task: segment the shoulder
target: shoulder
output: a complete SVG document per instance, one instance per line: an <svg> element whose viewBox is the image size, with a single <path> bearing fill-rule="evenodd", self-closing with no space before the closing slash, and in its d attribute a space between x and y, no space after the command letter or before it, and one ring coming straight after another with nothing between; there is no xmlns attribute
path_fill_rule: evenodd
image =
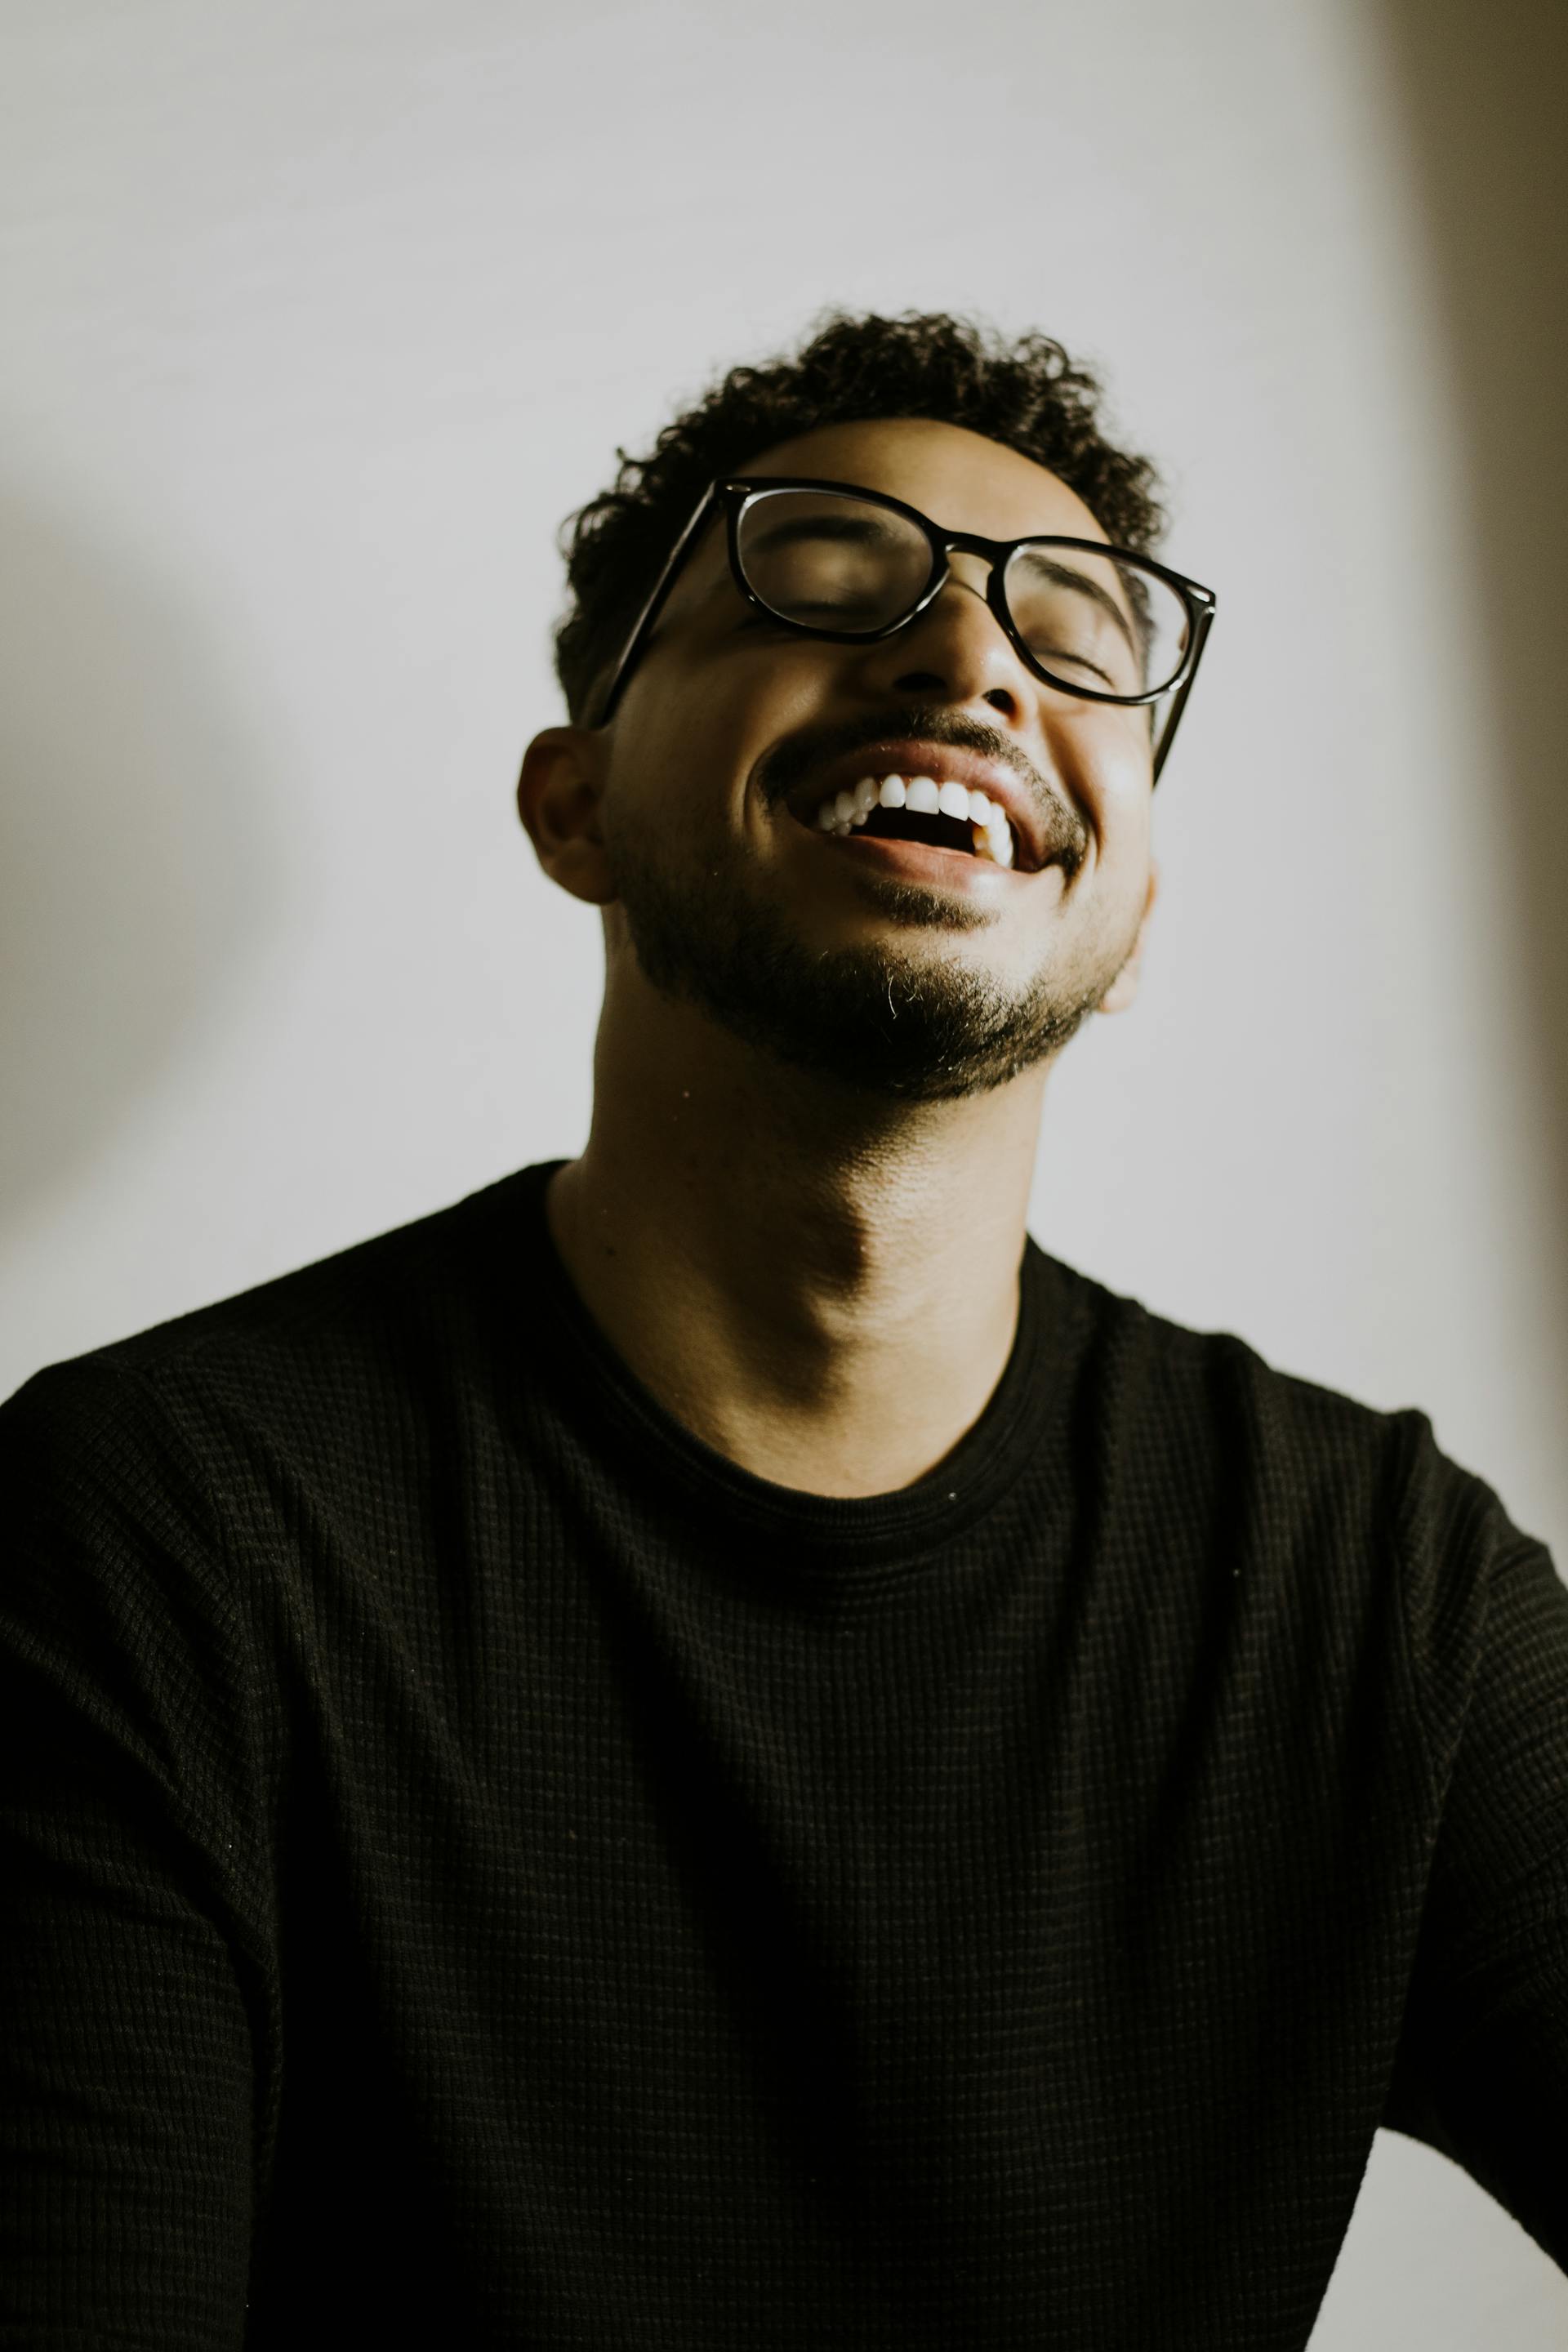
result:
<svg viewBox="0 0 1568 2352"><path fill-rule="evenodd" d="M306 1433L379 1404L395 1412L410 1386L426 1385L470 1359L510 1278L514 1325L526 1318L527 1271L534 1252L546 1167L535 1165L437 1212L219 1301L41 1370L0 1406L0 1457L10 1475L59 1458L107 1469L114 1460L152 1447L173 1455L218 1431L273 1422Z"/></svg>
<svg viewBox="0 0 1568 2352"><path fill-rule="evenodd" d="M1384 1410L1270 1363L1256 1348L1234 1332L1189 1328L1037 1252L1066 1328L1076 1332L1070 1353L1082 1428L1096 1433L1120 1478L1162 1510L1179 1504L1247 1521L1259 1538L1327 1554L1384 1548L1428 1559L1519 1538L1490 1487L1440 1450L1428 1414L1416 1403Z"/></svg>
<svg viewBox="0 0 1568 2352"><path fill-rule="evenodd" d="M1050 1260L1045 1280L1070 1334L1076 1475L1089 1480L1097 1514L1124 1554L1157 1561L1159 1580L1201 1585L1216 1562L1277 1605L1296 1652L1365 1656L1370 1643L1391 1650L1415 1701L1432 1758L1450 1757L1487 1659L1514 1691L1521 1654L1552 1655L1558 1676L1568 1665L1568 1596L1542 1543L1515 1525L1491 1485L1440 1448L1428 1414L1415 1404L1388 1412L1273 1366L1237 1334L1184 1328Z"/></svg>
<svg viewBox="0 0 1568 2352"><path fill-rule="evenodd" d="M1272 1364L1252 1345L1235 1332L1186 1327L1057 1260L1031 1244L1030 1257L1048 1300L1045 1313L1063 1330L1079 1377L1089 1383L1100 1408L1169 1447L1192 1446L1205 1454L1216 1446L1268 1454L1283 1463L1297 1455L1303 1470L1315 1461L1371 1457L1408 1445L1430 1423L1415 1407L1388 1412Z"/></svg>

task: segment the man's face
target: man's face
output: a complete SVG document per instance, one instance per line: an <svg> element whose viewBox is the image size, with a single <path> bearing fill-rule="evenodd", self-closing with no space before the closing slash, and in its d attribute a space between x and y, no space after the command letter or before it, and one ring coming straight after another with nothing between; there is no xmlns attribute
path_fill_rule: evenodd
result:
<svg viewBox="0 0 1568 2352"><path fill-rule="evenodd" d="M647 981L784 1061L894 1098L931 1101L994 1088L1056 1052L1129 965L1150 898L1151 741L1147 709L1089 702L1049 686L1030 673L986 605L984 560L959 552L935 602L889 639L858 646L800 636L771 624L740 595L717 522L689 561L607 730L600 822L614 897L606 920L611 956L632 950ZM1106 539L1083 502L1054 475L1020 455L966 430L921 419L836 425L801 436L734 470L837 480L896 495L944 526L1005 541L1036 532ZM960 826L908 828L952 835L954 846L924 846L862 832L837 839L815 822L824 793L863 778L972 779L986 766L1012 796L1017 852L1012 868L963 850Z"/></svg>

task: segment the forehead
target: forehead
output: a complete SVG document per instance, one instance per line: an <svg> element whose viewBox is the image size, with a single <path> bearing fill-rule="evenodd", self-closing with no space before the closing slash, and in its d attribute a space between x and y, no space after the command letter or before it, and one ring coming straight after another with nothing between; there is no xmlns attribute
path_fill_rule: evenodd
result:
<svg viewBox="0 0 1568 2352"><path fill-rule="evenodd" d="M1037 532L1106 540L1107 535L1081 499L1052 472L1022 454L966 428L920 417L837 423L799 436L734 468L741 475L802 475L850 482L903 499L942 526L1006 541Z"/></svg>

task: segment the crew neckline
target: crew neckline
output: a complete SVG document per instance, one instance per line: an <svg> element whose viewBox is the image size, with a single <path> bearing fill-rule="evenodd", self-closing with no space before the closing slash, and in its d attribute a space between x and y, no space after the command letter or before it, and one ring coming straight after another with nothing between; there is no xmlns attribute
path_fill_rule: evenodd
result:
<svg viewBox="0 0 1568 2352"><path fill-rule="evenodd" d="M612 1424L659 1484L701 1513L706 1527L785 1553L802 1569L878 1571L922 1559L955 1542L991 1510L1029 1465L1046 1459L1043 1425L1056 1402L1059 1381L1051 1376L1047 1339L1059 1336L1069 1309L1066 1272L1026 1234L1020 1269L1018 1319L1006 1365L980 1416L944 1461L910 1486L870 1496L835 1497L780 1485L746 1470L689 1431L639 1381L611 1344L581 1298L549 1231L544 1190L564 1159L523 1168L514 1178L535 1302L548 1310L537 1328L561 1339L561 1369L574 1374L600 1426Z"/></svg>

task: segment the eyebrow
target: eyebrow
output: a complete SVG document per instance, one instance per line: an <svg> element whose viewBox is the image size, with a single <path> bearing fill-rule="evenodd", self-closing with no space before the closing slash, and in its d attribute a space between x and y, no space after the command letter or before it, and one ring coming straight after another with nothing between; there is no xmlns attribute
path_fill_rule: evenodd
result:
<svg viewBox="0 0 1568 2352"><path fill-rule="evenodd" d="M886 530L861 517L841 514L787 518L775 522L760 533L748 535L748 544L760 551L773 550L805 538L835 540L849 542L886 536ZM704 609L727 586L735 586L728 562L697 602Z"/></svg>
<svg viewBox="0 0 1568 2352"><path fill-rule="evenodd" d="M801 538L827 539L849 541L889 536L887 526L879 526L865 517L840 513L784 519L758 534L752 535L750 543L763 550L784 545Z"/></svg>

